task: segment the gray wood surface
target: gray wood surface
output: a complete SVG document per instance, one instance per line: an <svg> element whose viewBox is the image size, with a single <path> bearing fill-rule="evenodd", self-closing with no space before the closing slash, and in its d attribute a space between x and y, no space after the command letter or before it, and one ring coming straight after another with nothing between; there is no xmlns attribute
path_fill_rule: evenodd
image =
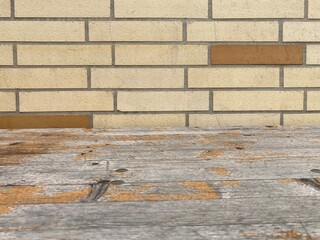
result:
<svg viewBox="0 0 320 240"><path fill-rule="evenodd" d="M0 130L0 239L261 239L320 239L320 128L265 127L261 128L190 129L148 129L94 130L70 129L44 130Z"/></svg>

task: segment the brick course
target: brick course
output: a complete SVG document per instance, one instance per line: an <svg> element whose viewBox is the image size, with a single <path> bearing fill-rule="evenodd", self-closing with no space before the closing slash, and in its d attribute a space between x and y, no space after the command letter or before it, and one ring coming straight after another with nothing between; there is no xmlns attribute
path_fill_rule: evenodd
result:
<svg viewBox="0 0 320 240"><path fill-rule="evenodd" d="M200 127L283 125L309 125L320 124L320 4L318 0L138 0L13 0L0 0L0 124L0 128L65 127L89 127L109 128L124 127L180 127L185 126Z"/></svg>

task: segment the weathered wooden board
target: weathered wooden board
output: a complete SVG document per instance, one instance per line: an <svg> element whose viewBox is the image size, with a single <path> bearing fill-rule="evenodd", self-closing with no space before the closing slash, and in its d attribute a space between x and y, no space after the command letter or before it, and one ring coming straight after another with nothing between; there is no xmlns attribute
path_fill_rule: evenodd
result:
<svg viewBox="0 0 320 240"><path fill-rule="evenodd" d="M267 127L263 128L196 129L150 129L92 130L70 129L48 130L0 130L0 239L107 239L141 239L316 239L320 238L320 128L285 128Z"/></svg>
<svg viewBox="0 0 320 240"><path fill-rule="evenodd" d="M221 240L219 239L228 240L232 239L237 240L243 240L248 239L255 240L264 239L308 240L311 239L316 240L320 239L311 236L316 236L320 234L320 225L316 223L299 224L293 223L288 224L266 224L260 225L256 224L250 225L224 225L202 226L162 227L164 226L123 226L99 228L74 229L62 230L52 230L44 231L38 230L36 226L31 226L18 230L14 228L9 229L5 232L0 232L0 238L11 239L30 239L34 240L53 239L66 239L66 235L70 239L115 239L119 240L136 239L148 240L153 239L197 240L210 239Z"/></svg>

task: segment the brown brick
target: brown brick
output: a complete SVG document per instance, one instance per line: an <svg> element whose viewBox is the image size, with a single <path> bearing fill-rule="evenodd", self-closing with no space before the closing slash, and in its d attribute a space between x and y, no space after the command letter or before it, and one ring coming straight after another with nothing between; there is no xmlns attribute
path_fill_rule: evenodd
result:
<svg viewBox="0 0 320 240"><path fill-rule="evenodd" d="M45 128L90 128L90 115L22 115L24 116L0 116L0 129L24 129Z"/></svg>
<svg viewBox="0 0 320 240"><path fill-rule="evenodd" d="M266 64L273 65L277 64L281 65L286 64L295 64L295 65L303 63L303 46L297 45L218 45L216 46L212 46L211 51L211 64L241 64L239 65L248 64Z"/></svg>

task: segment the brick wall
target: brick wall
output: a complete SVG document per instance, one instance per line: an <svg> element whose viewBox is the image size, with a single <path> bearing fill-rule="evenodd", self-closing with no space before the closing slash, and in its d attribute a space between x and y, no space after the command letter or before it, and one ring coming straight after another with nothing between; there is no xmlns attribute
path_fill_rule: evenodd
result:
<svg viewBox="0 0 320 240"><path fill-rule="evenodd" d="M0 128L71 127L162 127L166 126L181 127L276 125L309 125L320 124L320 0L99 0L0 0Z"/></svg>

